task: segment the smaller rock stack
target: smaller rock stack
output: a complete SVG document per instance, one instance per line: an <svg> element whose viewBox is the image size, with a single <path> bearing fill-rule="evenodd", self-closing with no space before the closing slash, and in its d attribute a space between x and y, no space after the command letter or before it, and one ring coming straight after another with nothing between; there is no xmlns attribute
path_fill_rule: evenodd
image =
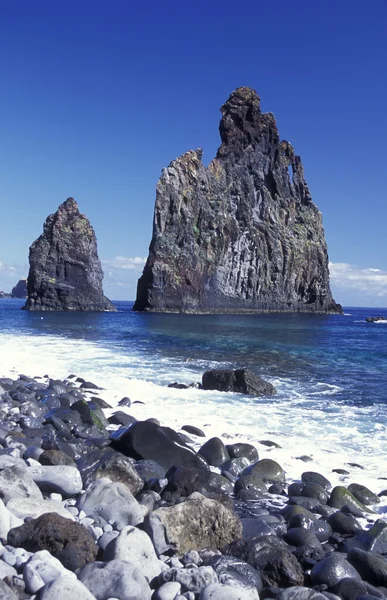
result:
<svg viewBox="0 0 387 600"><path fill-rule="evenodd" d="M57 211L46 219L42 235L31 245L29 255L30 267L27 287L28 295L25 310L66 311L116 311L114 305L104 296L102 287L103 273L97 251L97 242L95 233L88 219L80 213L76 201L72 198L68 198Z"/></svg>

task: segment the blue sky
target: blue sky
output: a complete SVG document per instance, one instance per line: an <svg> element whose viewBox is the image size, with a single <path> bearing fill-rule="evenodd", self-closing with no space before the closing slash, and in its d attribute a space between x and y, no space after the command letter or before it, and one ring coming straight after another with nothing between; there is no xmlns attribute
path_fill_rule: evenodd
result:
<svg viewBox="0 0 387 600"><path fill-rule="evenodd" d="M198 0L194 3L161 0L136 3L125 0L68 0L64 2L20 0L2 3L0 9L0 140L0 289L7 291L28 271L28 247L41 233L44 219L69 196L74 196L96 231L105 274L105 292L113 299L134 299L136 282L150 243L156 183L163 167L188 149L203 147L206 164L212 159L219 144L219 108L237 86L246 85L257 89L263 110L275 113L281 137L290 141L301 156L314 201L322 211L331 264L331 282L336 300L346 305L387 306L387 68L387 0L333 0L321 2L279 0L275 2Z"/></svg>

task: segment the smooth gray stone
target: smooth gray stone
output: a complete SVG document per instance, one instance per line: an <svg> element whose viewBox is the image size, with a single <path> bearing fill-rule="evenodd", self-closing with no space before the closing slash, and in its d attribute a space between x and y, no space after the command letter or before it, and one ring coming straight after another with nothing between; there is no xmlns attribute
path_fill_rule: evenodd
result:
<svg viewBox="0 0 387 600"><path fill-rule="evenodd" d="M27 468L23 468L15 465L7 468L0 472L0 488L2 491L2 498L5 504L10 500L14 498L34 498L42 500L43 498L42 494L39 488L28 473Z"/></svg>
<svg viewBox="0 0 387 600"><path fill-rule="evenodd" d="M130 563L120 560L113 560L107 563L98 561L85 565L78 573L78 579L84 583L97 600L101 599L117 597L121 600L150 600L152 592L146 579L139 568Z"/></svg>
<svg viewBox="0 0 387 600"><path fill-rule="evenodd" d="M13 590L1 579L0 580L0 600L18 600L18 598ZM84 599L80 599L78 600L82 600Z"/></svg>
<svg viewBox="0 0 387 600"><path fill-rule="evenodd" d="M75 520L73 515L66 509L63 506L60 502L48 499L26 498L17 498L10 500L7 504L7 509L18 518L23 520L28 517L36 518L47 513L55 513L63 517L71 520Z"/></svg>
<svg viewBox="0 0 387 600"><path fill-rule="evenodd" d="M35 600L96 600L96 598L87 588L82 582L72 576L63 576L47 584L39 590Z"/></svg>
<svg viewBox="0 0 387 600"><path fill-rule="evenodd" d="M64 465L56 466L51 466L42 465L38 466L30 466L27 471L32 478L41 490L42 492L49 493L59 493L64 497L71 497L79 494L82 490L82 479L80 473L76 467Z"/></svg>
<svg viewBox="0 0 387 600"><path fill-rule="evenodd" d="M275 600L328 600L323 594L312 589L300 586L296 586L294 587L285 589L280 591Z"/></svg>
<svg viewBox="0 0 387 600"><path fill-rule="evenodd" d="M4 503L0 498L0 538L7 539L8 533L12 528L17 527L23 524L23 520L18 517L4 505Z"/></svg>
<svg viewBox="0 0 387 600"><path fill-rule="evenodd" d="M158 560L154 547L150 538L146 533L132 526L128 526L123 528L119 535L108 544L103 555L103 560L107 562L113 560L117 559L126 561L138 567L149 582L161 573L162 567L162 562Z"/></svg>
<svg viewBox="0 0 387 600"><path fill-rule="evenodd" d="M86 514L94 519L96 525L101 525L102 527L108 523L112 524L115 529L121 530L128 525L136 525L144 521L144 507L140 506L127 487L127 486L121 483L117 483L105 478L101 478L95 482L91 489L83 494L77 502L77 506L79 510L83 510Z"/></svg>
<svg viewBox="0 0 387 600"><path fill-rule="evenodd" d="M12 566L8 564L2 560L0 560L0 579L5 579L3 578L8 577L12 578L13 576L17 576L17 570Z"/></svg>
<svg viewBox="0 0 387 600"><path fill-rule="evenodd" d="M152 600L175 600L177 594L180 594L181 588L180 583L176 582L167 582L155 591L152 597Z"/></svg>
<svg viewBox="0 0 387 600"><path fill-rule="evenodd" d="M200 566L202 567L180 568L173 568L163 571L158 578L158 582L163 584L169 581L176 581L180 583L182 588L182 592L191 591L198 594L204 590L209 584L218 582L218 578L212 567L208 566Z"/></svg>
<svg viewBox="0 0 387 600"><path fill-rule="evenodd" d="M219 583L213 583L206 587L201 593L198 600L259 600L258 591L254 595L254 591L248 590L243 591L237 588L234 588L230 586Z"/></svg>
<svg viewBox="0 0 387 600"><path fill-rule="evenodd" d="M26 587L26 591L31 594L34 594L48 583L53 581L62 576L67 576L76 579L76 575L65 568L59 560L54 557L46 550L41 550L32 555L31 557L24 566L23 573L23 577Z"/></svg>

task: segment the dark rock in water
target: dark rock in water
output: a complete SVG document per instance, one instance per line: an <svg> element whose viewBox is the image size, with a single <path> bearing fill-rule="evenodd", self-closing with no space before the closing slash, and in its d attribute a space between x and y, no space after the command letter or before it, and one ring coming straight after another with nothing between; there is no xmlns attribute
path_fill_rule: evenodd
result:
<svg viewBox="0 0 387 600"><path fill-rule="evenodd" d="M195 435L201 437L205 437L205 433L199 428L194 426L188 425L183 425L181 429L192 435Z"/></svg>
<svg viewBox="0 0 387 600"><path fill-rule="evenodd" d="M366 505L368 505L380 503L380 498L365 486L360 484L353 483L348 486L348 489L355 497L360 502Z"/></svg>
<svg viewBox="0 0 387 600"><path fill-rule="evenodd" d="M270 447L281 448L281 446L277 443L273 441L269 440L259 440L259 443L265 446Z"/></svg>
<svg viewBox="0 0 387 600"><path fill-rule="evenodd" d="M122 411L117 411L107 419L110 424L127 426L131 425L133 423L138 422L136 418Z"/></svg>
<svg viewBox="0 0 387 600"><path fill-rule="evenodd" d="M233 392L256 396L270 396L275 395L276 391L274 387L268 382L257 376L247 369L230 370L224 369L217 369L205 372L202 377L202 386L204 390L215 390L227 392Z"/></svg>
<svg viewBox="0 0 387 600"><path fill-rule="evenodd" d="M103 274L97 251L97 244L94 231L86 217L79 212L77 204L73 198L68 198L59 208L57 212L49 216L45 221L42 235L31 245L29 255L30 267L27 286L28 296L26 304L24 308L28 310L52 310L59 311L64 310L87 311L116 311L114 305L103 295L102 284Z"/></svg>
<svg viewBox="0 0 387 600"><path fill-rule="evenodd" d="M167 388L180 389L188 389L189 387L188 385L176 382L175 382L168 384Z"/></svg>
<svg viewBox="0 0 387 600"><path fill-rule="evenodd" d="M342 534L350 535L354 535L358 531L362 529L360 524L352 516L346 515L342 512L338 511L332 515L328 517L327 521L332 528L333 531Z"/></svg>
<svg viewBox="0 0 387 600"><path fill-rule="evenodd" d="M321 504L326 504L328 499L328 495L326 491L317 483L307 482L309 483L294 483L288 486L288 496L302 496L310 498L318 499Z"/></svg>
<svg viewBox="0 0 387 600"><path fill-rule="evenodd" d="M221 109L220 133L222 142L215 159L206 168L202 163L202 150L190 151L174 161L163 171L157 187L153 232L148 259L139 282L134 310L205 312L269 311L342 312L332 297L329 285L328 256L320 212L313 203L305 180L301 161L288 142L280 140L274 116L270 113L263 114L260 109L260 99L252 88L242 87L234 91Z"/></svg>
<svg viewBox="0 0 387 600"><path fill-rule="evenodd" d="M314 483L319 485L328 492L332 487L332 486L328 479L327 479L322 475L318 473L310 471L311 472L303 472L301 478L303 483Z"/></svg>
<svg viewBox="0 0 387 600"><path fill-rule="evenodd" d="M9 531L8 538L8 543L16 547L21 547L31 552L36 552L40 550L48 550L54 557L59 559L66 568L73 571L95 560L98 549L90 532L82 525L53 513L46 513L35 519L30 520L19 527L14 528Z"/></svg>
<svg viewBox="0 0 387 600"><path fill-rule="evenodd" d="M257 449L253 445L246 443L234 443L236 444L225 445L231 459L245 457L252 463L256 462L259 458Z"/></svg>
<svg viewBox="0 0 387 600"><path fill-rule="evenodd" d="M199 451L200 455L205 458L209 465L217 467L221 466L225 462L230 459L229 455L224 444L220 438L214 437L209 440L201 447Z"/></svg>
<svg viewBox="0 0 387 600"><path fill-rule="evenodd" d="M269 459L263 459L246 468L242 473L242 475L249 475L253 477L257 480L263 481L265 483L277 483L282 484L286 483L286 477L284 472L282 468L276 461Z"/></svg>
<svg viewBox="0 0 387 600"><path fill-rule="evenodd" d="M119 406L126 406L130 407L131 405L131 399L128 397L123 397L119 402Z"/></svg>
<svg viewBox="0 0 387 600"><path fill-rule="evenodd" d="M379 316L375 316L377 317L368 317L366 318L366 322L374 322L387 321L387 317Z"/></svg>
<svg viewBox="0 0 387 600"><path fill-rule="evenodd" d="M338 553L332 553L325 556L311 571L311 580L313 585L319 585L324 584L331 588L344 578L354 578L360 580L361 578L358 572L344 557L344 556Z"/></svg>
<svg viewBox="0 0 387 600"><path fill-rule="evenodd" d="M17 284L12 288L11 295L12 298L18 298L22 299L27 297L27 280L25 279L20 279Z"/></svg>
<svg viewBox="0 0 387 600"><path fill-rule="evenodd" d="M327 504L334 508L341 509L345 505L351 506L362 511L366 513L371 511L363 504L357 500L357 499L348 489L343 486L336 486L332 491L329 499Z"/></svg>
<svg viewBox="0 0 387 600"><path fill-rule="evenodd" d="M344 469L336 468L338 469L332 469L332 472L335 472L341 475L348 475L350 474L349 471L348 471Z"/></svg>
<svg viewBox="0 0 387 600"><path fill-rule="evenodd" d="M363 579L372 584L378 586L387 586L387 562L386 558L372 552L368 552L358 548L353 548L347 555L348 560L358 572Z"/></svg>
<svg viewBox="0 0 387 600"><path fill-rule="evenodd" d="M153 460L166 469L168 469L173 466L178 466L203 468L208 468L206 461L191 450L180 441L177 433L171 430L167 433L164 429L152 422L139 421L133 424L124 431L118 439L112 440L111 446L126 455L139 460L144 459L148 459ZM175 434L175 438L171 437L171 432ZM180 443L176 443L178 439Z"/></svg>

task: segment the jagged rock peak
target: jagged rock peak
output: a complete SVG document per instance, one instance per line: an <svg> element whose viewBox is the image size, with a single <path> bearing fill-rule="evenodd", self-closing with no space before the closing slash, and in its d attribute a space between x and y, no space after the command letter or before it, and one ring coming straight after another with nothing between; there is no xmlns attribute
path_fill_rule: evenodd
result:
<svg viewBox="0 0 387 600"><path fill-rule="evenodd" d="M102 287L103 273L97 250L97 242L94 230L85 215L81 214L74 198L70 197L60 205L56 213L49 215L44 223L42 235L31 245L29 254L30 268L27 283L28 298L24 309L29 310L51 310L60 311L64 310L83 311L112 311L116 310L113 304L104 296Z"/></svg>
<svg viewBox="0 0 387 600"><path fill-rule="evenodd" d="M197 312L237 312L272 311L341 312L341 307L333 301L329 284L328 256L321 215L311 198L300 159L289 142L280 140L274 116L270 113L262 113L258 94L247 86L234 91L221 109L222 116L219 127L221 142L217 155L206 168L202 162L202 149L192 150L173 161L163 171L157 186L153 230L148 259L138 285L135 310Z"/></svg>

